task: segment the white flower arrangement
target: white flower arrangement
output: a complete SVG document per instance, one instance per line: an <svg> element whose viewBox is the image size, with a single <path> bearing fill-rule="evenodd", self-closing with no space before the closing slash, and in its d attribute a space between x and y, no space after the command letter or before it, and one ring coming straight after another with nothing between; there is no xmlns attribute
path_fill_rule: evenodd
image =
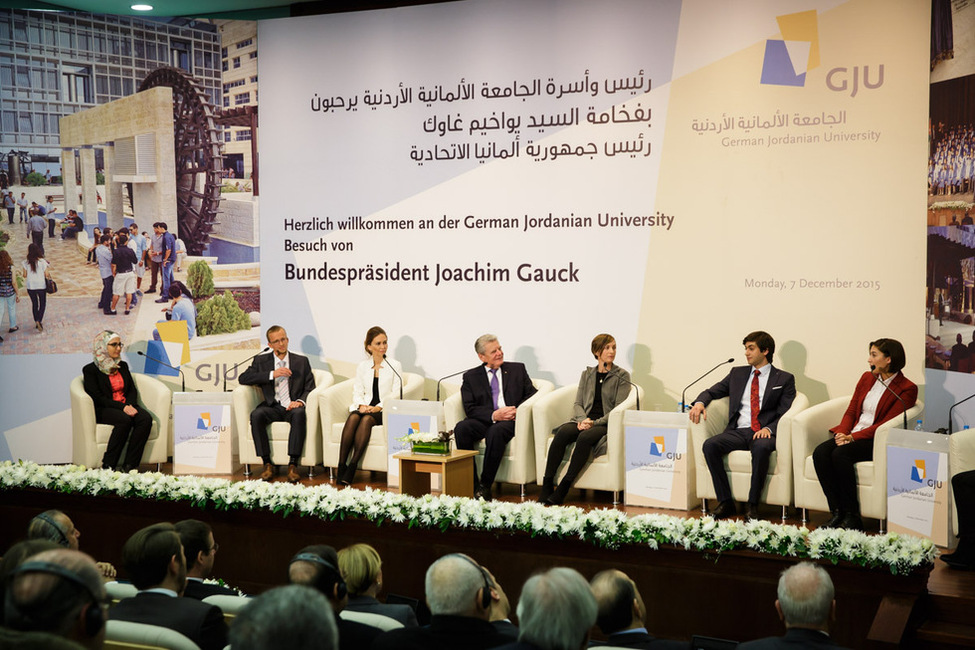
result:
<svg viewBox="0 0 975 650"><path fill-rule="evenodd" d="M428 443L441 442L442 438L439 433L423 432L418 432L414 433L410 433L399 439L401 441L409 443Z"/></svg>
<svg viewBox="0 0 975 650"><path fill-rule="evenodd" d="M968 210L975 206L975 204L962 201L942 201L933 203L929 206L929 210L937 210L941 209L952 210Z"/></svg>
<svg viewBox="0 0 975 650"><path fill-rule="evenodd" d="M601 547L616 548L626 545L645 545L655 550L665 545L717 555L730 550L745 549L783 557L821 559L836 563L843 561L869 568L884 568L895 574L907 574L931 565L939 552L931 540L892 533L877 535L839 529L809 529L763 521L714 520L711 516L698 519L658 514L629 516L615 509L584 510L577 507L545 507L536 503L485 502L462 497L426 495L418 498L376 490L337 489L328 484L312 486L221 479L93 469L72 465L40 465L30 462L0 462L0 490L35 488L71 493L186 501L199 508L212 507L219 510L264 509L286 516L294 513L326 520L360 518L380 524L389 523L443 530L456 528L556 538L574 537Z"/></svg>

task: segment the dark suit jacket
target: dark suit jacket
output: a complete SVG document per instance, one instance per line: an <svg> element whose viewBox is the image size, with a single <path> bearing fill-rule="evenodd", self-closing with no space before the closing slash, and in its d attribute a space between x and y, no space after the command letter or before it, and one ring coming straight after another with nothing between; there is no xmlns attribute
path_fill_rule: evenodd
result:
<svg viewBox="0 0 975 650"><path fill-rule="evenodd" d="M851 401L840 423L829 431L836 433L850 434L860 417L864 399L871 389L876 381L876 377L873 373L868 371L861 376ZM874 424L864 429L852 434L856 440L873 438L878 426L902 413L904 409L903 405L889 391L885 390L878 403L874 419ZM916 404L918 393L918 387L899 372L890 383L889 388L903 399L909 408Z"/></svg>
<svg viewBox="0 0 975 650"><path fill-rule="evenodd" d="M388 604L379 602L377 599L367 596L350 596L345 609L352 611L370 613L382 615L397 620L406 627L418 627L418 622L414 611L408 604Z"/></svg>
<svg viewBox="0 0 975 650"><path fill-rule="evenodd" d="M117 402L113 399L113 392L109 377L98 368L94 362L90 363L83 367L83 384L85 392L92 398L96 409L112 408L121 411L127 403L138 407L138 391L134 380L125 361L121 361L118 370L124 381L124 389L125 403Z"/></svg>
<svg viewBox="0 0 975 650"><path fill-rule="evenodd" d="M761 428L769 428L773 436L776 434L778 421L790 408L796 396L795 380L792 374L778 369L773 366L770 371L758 417ZM750 385L753 368L750 366L734 367L723 380L700 394L694 402L702 402L706 407L712 400L729 397L729 421L725 431L737 430L737 420L742 404L742 399L746 386Z"/></svg>
<svg viewBox="0 0 975 650"><path fill-rule="evenodd" d="M228 588L215 584L211 584L191 579L187 579L184 591L183 596L197 600L202 600L207 597L216 595L239 596L237 592Z"/></svg>
<svg viewBox="0 0 975 650"><path fill-rule="evenodd" d="M796 628L789 628L783 637L770 637L753 641L741 643L738 647L739 650L775 650L779 649L790 650L798 648L841 648L827 636L819 631Z"/></svg>
<svg viewBox="0 0 975 650"><path fill-rule="evenodd" d="M609 635L607 641L603 642L597 641L591 644L592 647L606 646L632 648L643 650L690 650L691 646L688 642L658 639L644 632L635 632L631 633L618 633Z"/></svg>
<svg viewBox="0 0 975 650"><path fill-rule="evenodd" d="M247 370L241 374L238 380L238 384L260 386L267 405L272 406L276 403L275 396L274 383L269 377L275 366L276 356L273 352L258 355ZM314 377L307 357L289 352L289 367L292 373L289 379L289 393L291 399L306 402L308 394L315 388Z"/></svg>
<svg viewBox="0 0 975 650"><path fill-rule="evenodd" d="M481 619L459 616L433 615L430 626L415 628L402 628L386 632L377 637L371 646L373 650L485 650L505 644L510 640L498 632L492 624Z"/></svg>
<svg viewBox="0 0 975 650"><path fill-rule="evenodd" d="M494 411L492 394L485 366L482 364L464 373L461 390L463 404L466 416L480 421L487 425L492 425L492 415ZM536 390L523 364L516 362L504 362L500 367L503 397L506 405L516 407L533 395Z"/></svg>
<svg viewBox="0 0 975 650"><path fill-rule="evenodd" d="M361 650L370 647L376 639L384 633L381 629L357 622L346 620L336 615L336 622L339 634L339 650Z"/></svg>
<svg viewBox="0 0 975 650"><path fill-rule="evenodd" d="M499 620L493 621L491 623L499 633L511 642L517 641L519 630L510 620Z"/></svg>
<svg viewBox="0 0 975 650"><path fill-rule="evenodd" d="M222 612L219 608L190 598L169 596L165 594L140 592L136 596L124 599L109 610L109 619L156 625L174 630L186 636L204 650L221 650L227 643L227 629Z"/></svg>

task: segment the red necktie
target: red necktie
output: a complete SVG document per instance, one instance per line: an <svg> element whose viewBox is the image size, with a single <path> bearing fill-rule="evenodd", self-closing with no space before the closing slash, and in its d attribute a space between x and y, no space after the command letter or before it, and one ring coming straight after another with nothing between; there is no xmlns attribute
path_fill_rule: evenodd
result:
<svg viewBox="0 0 975 650"><path fill-rule="evenodd" d="M751 389L750 401L751 417L751 428L754 432L758 432L761 428L759 424L758 416L760 408L759 395L759 379L760 371L755 369Z"/></svg>

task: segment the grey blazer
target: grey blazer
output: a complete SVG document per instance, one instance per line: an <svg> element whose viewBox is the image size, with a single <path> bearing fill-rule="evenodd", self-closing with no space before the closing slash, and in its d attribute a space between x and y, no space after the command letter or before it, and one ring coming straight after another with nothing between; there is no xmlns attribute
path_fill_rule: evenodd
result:
<svg viewBox="0 0 975 650"><path fill-rule="evenodd" d="M609 413L626 398L631 389L629 373L615 364L610 370L602 385L601 394L603 409L603 416L592 423L595 427L608 424ZM572 421L577 422L585 420L589 411L594 405L597 367L590 367L582 372L574 405Z"/></svg>

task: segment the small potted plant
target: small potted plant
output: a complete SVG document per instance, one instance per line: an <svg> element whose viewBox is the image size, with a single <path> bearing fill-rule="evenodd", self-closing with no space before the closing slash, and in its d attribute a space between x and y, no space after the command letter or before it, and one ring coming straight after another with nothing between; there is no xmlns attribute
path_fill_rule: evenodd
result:
<svg viewBox="0 0 975 650"><path fill-rule="evenodd" d="M450 455L451 451L451 439L453 435L453 431L447 432L431 433L425 432L415 432L408 434L399 440L410 444L412 453L417 454Z"/></svg>

